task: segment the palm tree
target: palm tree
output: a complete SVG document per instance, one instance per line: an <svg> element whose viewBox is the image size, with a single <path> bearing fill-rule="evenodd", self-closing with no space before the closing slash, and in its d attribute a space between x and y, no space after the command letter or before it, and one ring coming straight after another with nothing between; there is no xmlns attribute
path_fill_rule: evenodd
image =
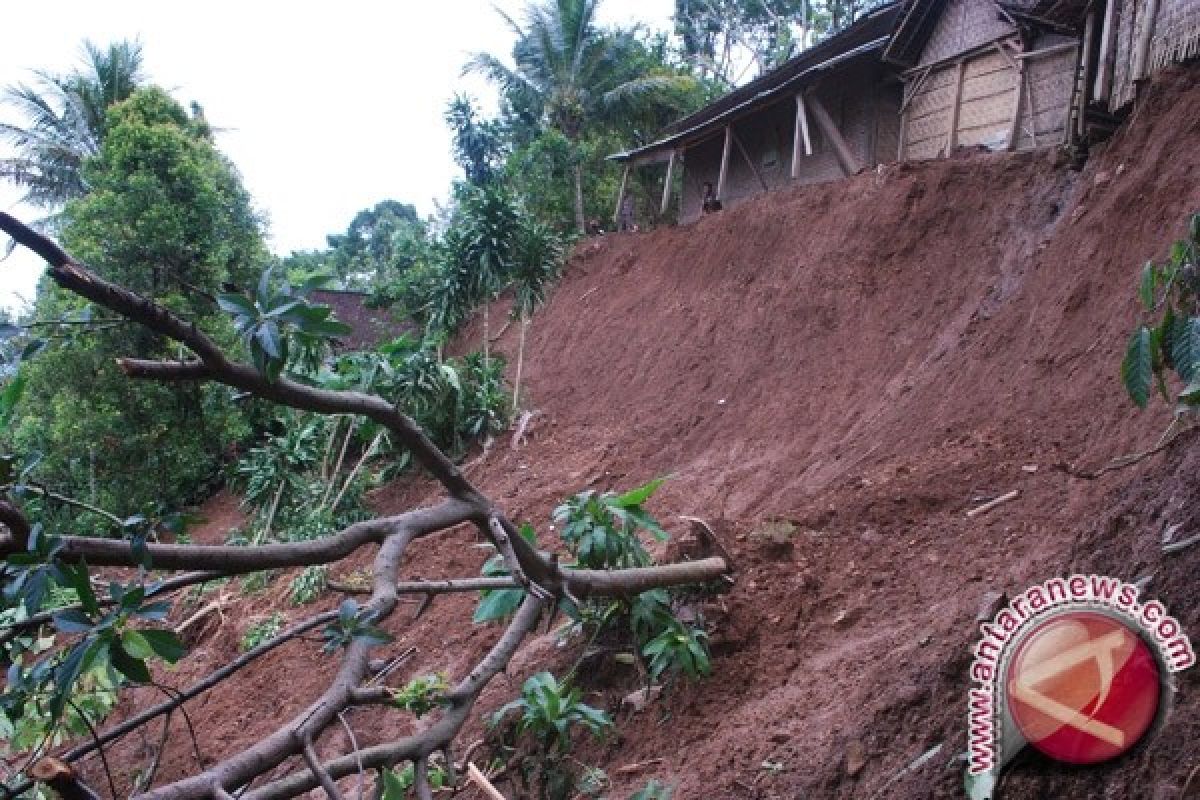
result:
<svg viewBox="0 0 1200 800"><path fill-rule="evenodd" d="M498 11L518 38L513 51L514 69L495 56L481 52L470 57L464 72L480 72L496 83L515 105L532 110L546 124L562 133L573 145L578 143L593 124L640 104L669 101L670 96L693 87L696 81L689 76L669 73L629 76L623 68L623 54L632 37L629 33L600 31L594 23L599 0L541 0L527 8L527 24L523 27L499 9ZM577 156L573 168L575 218L580 233L585 231L582 164Z"/></svg>
<svg viewBox="0 0 1200 800"><path fill-rule="evenodd" d="M82 168L86 159L98 153L104 138L107 111L109 107L128 98L143 81L141 44L122 40L103 49L85 40L83 65L65 76L38 71L33 85L20 83L10 86L0 94L0 102L15 108L27 119L27 125L0 123L0 140L6 140L17 154L0 160L0 179L8 180L25 190L23 202L49 209L60 208L66 201L86 194L87 187Z"/></svg>

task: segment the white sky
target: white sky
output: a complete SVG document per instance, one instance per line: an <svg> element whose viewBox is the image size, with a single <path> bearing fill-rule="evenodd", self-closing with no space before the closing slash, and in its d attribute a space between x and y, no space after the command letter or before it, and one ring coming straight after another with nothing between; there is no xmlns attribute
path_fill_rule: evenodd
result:
<svg viewBox="0 0 1200 800"><path fill-rule="evenodd" d="M103 46L116 39L140 37L149 81L168 88L181 103L200 102L211 124L226 131L218 135L218 145L238 166L258 208L268 216L273 252L324 247L326 234L343 231L357 211L389 198L414 204L422 215L432 212L435 198L443 201L456 171L442 114L450 95L464 90L494 108L494 91L478 77L459 77L468 52L485 51L508 57L514 37L487 0L343 0L339 3L211 0L200 5L153 0L57 0L53 3L5 2L0 50L0 87L28 79L31 68L63 73L75 66L85 37ZM668 29L673 0L603 0L599 13L602 25L642 23L653 29ZM0 306L15 306L31 299L40 267L36 260L21 252L0 263ZM0 208L29 219L37 213L16 204L18 191L0 184ZM496 5L520 20L524 0L498 0ZM0 107L1 120L19 122L8 108Z"/></svg>

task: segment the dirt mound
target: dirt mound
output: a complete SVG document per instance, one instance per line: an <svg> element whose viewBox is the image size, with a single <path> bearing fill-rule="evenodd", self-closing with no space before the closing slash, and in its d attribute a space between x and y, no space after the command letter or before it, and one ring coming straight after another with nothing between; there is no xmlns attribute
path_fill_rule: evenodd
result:
<svg viewBox="0 0 1200 800"><path fill-rule="evenodd" d="M1098 569L1131 580L1153 574L1152 590L1195 636L1200 634L1195 575L1200 547L1164 558L1157 543L1164 524L1195 525L1197 455L1183 448L1093 482L1070 477L1059 465L1095 466L1151 443L1168 422L1168 408L1135 413L1117 383L1117 366L1136 311L1132 290L1139 264L1162 255L1200 199L1200 70L1166 72L1128 124L1077 173L1057 162L1054 153L987 155L889 167L840 183L781 191L681 228L587 240L528 333L526 407L538 410L521 449L500 440L467 474L518 518L534 521L546 537L549 511L559 499L584 487L627 487L661 474L673 476L651 505L665 521L683 513L710 518L724 531L740 567L736 588L704 609L712 626L716 678L675 689L640 714L618 710L620 695L637 684L633 673L590 699L617 712L620 736L606 745L585 745L580 758L608 769L619 799L653 775L678 784L677 798L953 797L961 795L968 654L982 597L1076 569ZM1185 678L1171 721L1150 746L1110 765L1069 773L1029 757L1003 781L1004 797L1176 797L1200 753L1194 734L1200 720L1194 678ZM334 667L298 643L246 669L251 690L222 685L192 712L207 758L235 750L305 703ZM496 636L493 629L462 630L471 602L442 599L418 623L393 619L398 648L417 647L409 672L460 671ZM473 574L483 559L466 530L416 546L411 573L428 577ZM529 670L570 661L545 638L526 649L509 677L490 687L480 713L511 697ZM360 744L402 733L409 721L360 713L353 719ZM431 497L428 485L404 483L382 489L374 500L386 512ZM235 621L200 644L213 665L236 646ZM172 746L162 778L194 768L184 736ZM1015 488L1021 495L989 514L968 520L965 509ZM321 746L330 754L348 744L337 730ZM515 355L515 325L497 345ZM284 601L282 581L258 605ZM939 744L936 755L910 771L905 767ZM171 682L184 686L193 675L186 665ZM639 772L618 769L661 758Z"/></svg>

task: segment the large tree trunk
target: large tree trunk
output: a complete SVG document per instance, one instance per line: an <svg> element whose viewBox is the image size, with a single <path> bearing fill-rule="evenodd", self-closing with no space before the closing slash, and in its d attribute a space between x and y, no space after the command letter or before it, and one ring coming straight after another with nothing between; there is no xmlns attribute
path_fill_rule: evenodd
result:
<svg viewBox="0 0 1200 800"><path fill-rule="evenodd" d="M574 166L574 196L575 213L577 228L580 234L586 234L586 222L584 214L584 208L583 189L582 184L583 176L582 163L576 162Z"/></svg>

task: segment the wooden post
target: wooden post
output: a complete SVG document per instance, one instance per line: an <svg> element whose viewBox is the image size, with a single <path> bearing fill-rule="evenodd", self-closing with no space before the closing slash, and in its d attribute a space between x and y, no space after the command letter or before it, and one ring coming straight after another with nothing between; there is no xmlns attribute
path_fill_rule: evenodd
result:
<svg viewBox="0 0 1200 800"><path fill-rule="evenodd" d="M727 175L732 143L732 125L727 125L725 129L724 143L721 162L716 190L716 196L718 200L724 200Z"/></svg>
<svg viewBox="0 0 1200 800"><path fill-rule="evenodd" d="M1145 20L1139 34L1134 57L1132 77L1135 82L1144 79L1148 74L1148 66L1149 52L1156 25L1156 20L1159 8L1159 0L1146 0L1145 13Z"/></svg>
<svg viewBox="0 0 1200 800"><path fill-rule="evenodd" d="M957 130L960 114L962 95L966 65L966 60L961 60L957 65L955 89L946 138L945 151L946 156L950 155L957 142Z"/></svg>
<svg viewBox="0 0 1200 800"><path fill-rule="evenodd" d="M1102 25L1100 48L1097 66L1097 72L1092 96L1094 100L1103 102L1107 108L1112 85L1112 79L1115 66L1115 46L1117 22L1116 17L1117 0L1107 0L1104 18Z"/></svg>
<svg viewBox="0 0 1200 800"><path fill-rule="evenodd" d="M826 108L815 93L810 92L808 96L808 102L811 107L814 118L824 137L833 147L840 164L847 175L857 174L865 168L843 137Z"/></svg>
<svg viewBox="0 0 1200 800"><path fill-rule="evenodd" d="M745 147L740 138L734 134L733 139L739 151L747 163L752 172L758 180L764 191L768 191L769 188L767 183L761 174Z"/></svg>
<svg viewBox="0 0 1200 800"><path fill-rule="evenodd" d="M617 196L613 219L614 225L618 222L620 213L624 198L631 166L629 162L625 162L619 189Z"/></svg>
<svg viewBox="0 0 1200 800"><path fill-rule="evenodd" d="M799 91L795 97L797 105L794 132L791 171L791 179L799 178L799 157L802 146L804 156L812 156L812 146L803 93Z"/></svg>
<svg viewBox="0 0 1200 800"><path fill-rule="evenodd" d="M1086 111L1091 83L1089 79L1089 74L1091 70L1091 56L1092 44L1095 32L1095 9L1090 9L1086 16L1085 25L1079 62L1080 78L1076 83L1076 88L1079 94L1076 115L1075 135L1082 139L1085 133L1086 117ZM1071 131L1067 131L1066 141L1070 141Z"/></svg>
<svg viewBox="0 0 1200 800"><path fill-rule="evenodd" d="M668 163L661 202L660 215L665 215L669 207L670 202L677 156L677 151L672 150Z"/></svg>
<svg viewBox="0 0 1200 800"><path fill-rule="evenodd" d="M1013 109L1010 130L1006 149L1012 151L1017 148L1020 138L1020 126L1022 111L1022 98L1024 91L1024 76L1025 60L1018 60L1014 70L1016 77L1013 88Z"/></svg>

